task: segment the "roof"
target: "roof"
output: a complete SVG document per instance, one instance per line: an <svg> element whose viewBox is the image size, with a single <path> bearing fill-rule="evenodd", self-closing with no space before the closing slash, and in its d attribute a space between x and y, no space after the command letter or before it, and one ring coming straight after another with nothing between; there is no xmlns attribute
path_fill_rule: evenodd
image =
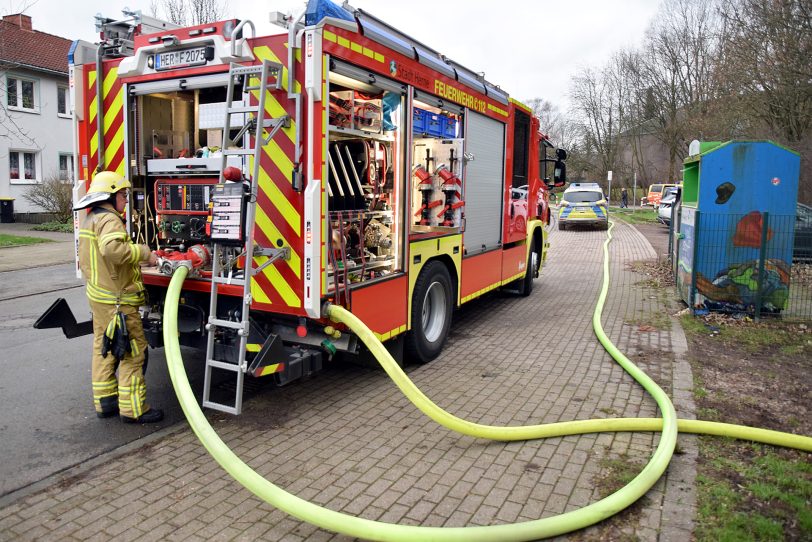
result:
<svg viewBox="0 0 812 542"><path fill-rule="evenodd" d="M590 182L574 182L564 191L601 191L600 185L598 183Z"/></svg>
<svg viewBox="0 0 812 542"><path fill-rule="evenodd" d="M41 70L68 75L68 54L72 41L67 39L31 29L22 27L13 21L19 21L19 16L15 15L13 20L9 15L0 21L0 63L10 64L37 70Z"/></svg>

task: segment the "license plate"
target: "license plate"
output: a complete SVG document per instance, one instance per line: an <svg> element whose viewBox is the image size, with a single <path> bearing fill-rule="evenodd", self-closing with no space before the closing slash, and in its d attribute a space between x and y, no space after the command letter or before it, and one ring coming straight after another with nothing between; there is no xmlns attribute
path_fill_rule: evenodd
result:
<svg viewBox="0 0 812 542"><path fill-rule="evenodd" d="M206 47L197 47L188 49L178 50L157 54L155 58L155 70L163 70L181 68L206 64L207 60L205 55Z"/></svg>

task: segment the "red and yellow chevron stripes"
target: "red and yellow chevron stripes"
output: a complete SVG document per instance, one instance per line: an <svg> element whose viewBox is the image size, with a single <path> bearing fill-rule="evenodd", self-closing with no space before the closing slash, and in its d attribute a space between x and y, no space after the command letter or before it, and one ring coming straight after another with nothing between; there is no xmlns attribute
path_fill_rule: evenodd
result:
<svg viewBox="0 0 812 542"><path fill-rule="evenodd" d="M118 61L112 61L103 63L102 104L104 142L103 169L117 172L122 175L126 175L126 165L124 143L124 88L117 76ZM85 72L87 79L86 86L87 120L89 140L88 172L91 177L99 163L98 144L97 116L99 112L99 101L96 95L96 82L97 74L95 69L89 69Z"/></svg>
<svg viewBox="0 0 812 542"><path fill-rule="evenodd" d="M289 308L296 312L303 307L302 253L304 244L302 234L303 196L292 189L291 176L294 168L295 144L295 103L287 97L287 68L283 68L282 91L266 91L265 102L265 118L278 118L288 114L291 118L290 126L281 130L263 149L260 164L254 238L262 247L291 247L291 258L287 261L281 261L265 268L262 274L252 277L251 290L255 303L272 305L274 310ZM283 37L256 40L253 51L258 61L269 60L287 65L287 47ZM259 101L259 91L251 91L251 101L256 105ZM265 261L265 257L255 258L255 265L259 266ZM300 82L295 82L298 91L301 87Z"/></svg>

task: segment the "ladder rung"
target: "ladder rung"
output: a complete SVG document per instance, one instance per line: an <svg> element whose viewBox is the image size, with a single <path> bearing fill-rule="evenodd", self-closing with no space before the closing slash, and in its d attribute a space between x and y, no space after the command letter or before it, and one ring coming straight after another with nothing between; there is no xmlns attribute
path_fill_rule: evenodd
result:
<svg viewBox="0 0 812 542"><path fill-rule="evenodd" d="M244 279L240 278L236 278L220 277L213 277L212 280L216 283L220 284L235 285L239 286L244 285Z"/></svg>
<svg viewBox="0 0 812 542"><path fill-rule="evenodd" d="M208 366L217 368L227 370L234 372L240 372L241 370L239 365L227 362L220 361L211 359L208 359L206 363Z"/></svg>
<svg viewBox="0 0 812 542"><path fill-rule="evenodd" d="M256 66L232 66L229 72L233 75L258 74L262 73L262 68L261 64Z"/></svg>
<svg viewBox="0 0 812 542"><path fill-rule="evenodd" d="M219 327L234 329L244 329L242 322L234 322L229 320L225 320L214 318L210 318L208 323L214 326Z"/></svg>
<svg viewBox="0 0 812 542"><path fill-rule="evenodd" d="M238 155L242 156L249 155L253 155L256 151L253 149L227 149L222 153L227 156Z"/></svg>
<svg viewBox="0 0 812 542"><path fill-rule="evenodd" d="M238 106L234 107L229 107L228 112L233 114L238 113L254 113L258 112L258 106Z"/></svg>
<svg viewBox="0 0 812 542"><path fill-rule="evenodd" d="M238 409L232 406L214 402L209 400L205 400L201 403L204 408L208 408L219 411L234 415L239 415L241 411Z"/></svg>

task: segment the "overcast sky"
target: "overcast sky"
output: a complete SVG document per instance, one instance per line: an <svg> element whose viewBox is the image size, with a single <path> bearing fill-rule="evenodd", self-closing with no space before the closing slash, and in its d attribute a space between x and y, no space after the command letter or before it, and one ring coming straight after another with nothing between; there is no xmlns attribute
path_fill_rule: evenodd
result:
<svg viewBox="0 0 812 542"><path fill-rule="evenodd" d="M500 86L516 99L523 101L536 97L547 99L562 108L566 107L570 79L581 66L601 66L615 50L641 44L646 28L659 7L659 0L450 0L353 0L350 4L376 16L473 71L484 72L489 81ZM123 7L150 13L150 0L3 0L0 4L4 15L19 10L20 6L36 2L25 12L32 16L34 29L73 39L98 40L94 25L94 15L98 13L111 18L119 18ZM305 1L281 0L228 0L230 17L253 20L260 34L279 33L279 29L268 22L270 11L290 12L304 7Z"/></svg>

